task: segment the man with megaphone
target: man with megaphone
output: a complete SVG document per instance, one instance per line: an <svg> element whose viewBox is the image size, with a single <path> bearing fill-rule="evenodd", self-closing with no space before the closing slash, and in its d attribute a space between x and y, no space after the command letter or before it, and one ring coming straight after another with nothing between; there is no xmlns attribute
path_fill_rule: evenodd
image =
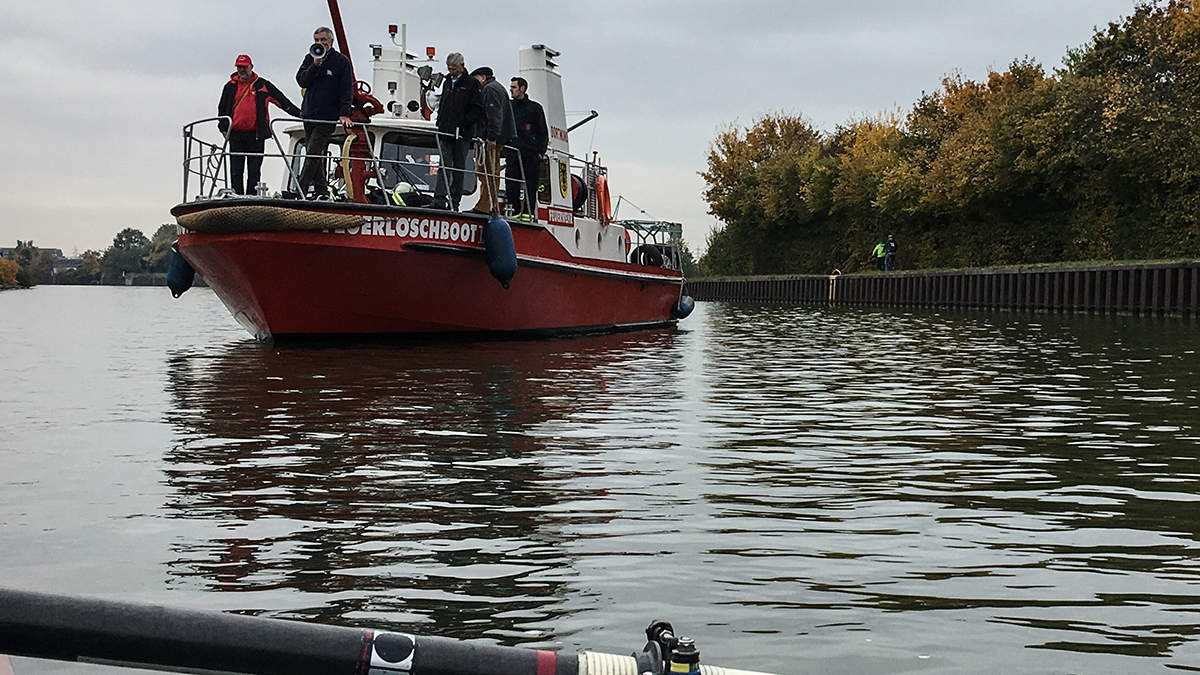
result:
<svg viewBox="0 0 1200 675"><path fill-rule="evenodd" d="M318 27L314 33L314 42L297 72L296 81L304 92L300 116L304 119L306 160L300 174L299 181L302 193L319 198L328 196L326 158L336 122L347 128L352 127L350 113L353 96L353 75L349 60L333 48L333 30L327 27Z"/></svg>

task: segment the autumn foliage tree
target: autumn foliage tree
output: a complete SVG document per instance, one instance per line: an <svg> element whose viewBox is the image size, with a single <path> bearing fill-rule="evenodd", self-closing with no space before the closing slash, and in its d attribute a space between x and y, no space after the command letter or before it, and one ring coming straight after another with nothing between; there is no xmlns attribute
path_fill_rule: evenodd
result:
<svg viewBox="0 0 1200 675"><path fill-rule="evenodd" d="M9 287L14 287L18 285L17 277L20 269L17 263L13 260L4 258L0 258L0 288Z"/></svg>
<svg viewBox="0 0 1200 675"><path fill-rule="evenodd" d="M821 146L819 133L801 118L780 116L764 118L746 132L732 127L719 134L710 153L707 171L703 175L708 185L705 195L712 213L729 225L715 233L708 243L709 264L750 273L763 273L786 264L786 252L775 247L772 241L810 239L822 233L811 231L812 218L803 193L814 171L816 156Z"/></svg>
<svg viewBox="0 0 1200 675"><path fill-rule="evenodd" d="M710 212L725 224L711 235L699 266L706 274L822 273L868 267L871 247L890 232L901 242L901 261L907 267L949 267L1071 260L1197 256L1200 246L1200 19L1195 0L1170 0L1139 5L1128 18L1097 31L1088 43L1067 53L1061 68L1050 74L1031 58L1019 59L980 82L951 74L904 113L886 113L847 122L830 132L818 132L799 115L767 115L745 129L727 128L714 139L703 175Z"/></svg>

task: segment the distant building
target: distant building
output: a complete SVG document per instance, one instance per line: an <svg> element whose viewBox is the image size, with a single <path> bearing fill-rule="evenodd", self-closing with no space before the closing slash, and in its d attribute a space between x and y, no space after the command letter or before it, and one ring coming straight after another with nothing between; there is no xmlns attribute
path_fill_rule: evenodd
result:
<svg viewBox="0 0 1200 675"><path fill-rule="evenodd" d="M34 250L39 252L46 251L50 253L55 262L66 259L61 249L57 248L52 248L34 247ZM18 249L14 247L0 247L0 258L15 259L15 253Z"/></svg>

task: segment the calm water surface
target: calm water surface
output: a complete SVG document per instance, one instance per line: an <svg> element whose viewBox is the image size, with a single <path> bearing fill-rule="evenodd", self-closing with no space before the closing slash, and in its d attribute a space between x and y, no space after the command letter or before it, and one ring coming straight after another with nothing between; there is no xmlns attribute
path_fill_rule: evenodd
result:
<svg viewBox="0 0 1200 675"><path fill-rule="evenodd" d="M0 584L15 588L77 593L535 646L630 653L650 618L666 618L697 638L707 663L780 672L1172 672L1200 670L1200 327L1192 321L1020 314L907 313L702 303L680 329L564 340L281 347L252 343L206 288L173 301L165 289L50 287L0 294ZM19 659L16 673L96 672L104 669Z"/></svg>

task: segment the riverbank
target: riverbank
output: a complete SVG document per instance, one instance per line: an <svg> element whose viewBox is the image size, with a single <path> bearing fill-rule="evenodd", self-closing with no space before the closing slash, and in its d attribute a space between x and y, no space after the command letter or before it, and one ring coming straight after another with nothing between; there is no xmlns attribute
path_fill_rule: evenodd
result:
<svg viewBox="0 0 1200 675"><path fill-rule="evenodd" d="M686 292L697 300L896 307L1035 310L1070 312L1121 312L1139 314L1200 316L1200 259L1070 263L979 268L877 272L846 274L711 278L688 280Z"/></svg>
<svg viewBox="0 0 1200 675"><path fill-rule="evenodd" d="M167 287L167 273L137 273L127 275L122 278L120 283L54 283L34 284L30 286L0 286L0 291L9 290L17 290L50 286L144 286ZM196 275L193 282L192 287L208 287L202 276Z"/></svg>

